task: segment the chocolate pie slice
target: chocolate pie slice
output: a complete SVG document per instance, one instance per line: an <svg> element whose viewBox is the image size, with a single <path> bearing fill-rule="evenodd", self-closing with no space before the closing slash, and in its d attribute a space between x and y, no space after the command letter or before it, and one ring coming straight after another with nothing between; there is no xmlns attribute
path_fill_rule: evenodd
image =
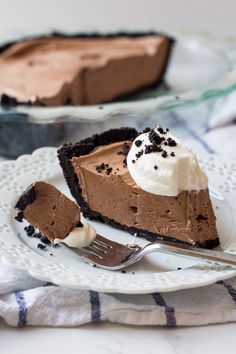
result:
<svg viewBox="0 0 236 354"><path fill-rule="evenodd" d="M2 104L27 104L51 106L70 105L88 105L111 101L120 96L131 93L140 89L158 84L163 78L170 56L173 40L166 36L154 33L146 34L139 33L135 34L122 34L101 36L97 35L85 36L53 36L24 40L0 49L0 95Z"/></svg>
<svg viewBox="0 0 236 354"><path fill-rule="evenodd" d="M61 147L58 151L58 156L66 181L84 216L91 219L95 219L152 241L163 239L182 242L208 248L212 248L220 244L215 222L216 221L209 194L207 178L200 168L196 158L191 151L184 147L181 141L172 136L169 131L158 126L156 129L146 129L141 135L133 128L123 128L110 130L98 135L98 134L74 144L68 144Z"/></svg>

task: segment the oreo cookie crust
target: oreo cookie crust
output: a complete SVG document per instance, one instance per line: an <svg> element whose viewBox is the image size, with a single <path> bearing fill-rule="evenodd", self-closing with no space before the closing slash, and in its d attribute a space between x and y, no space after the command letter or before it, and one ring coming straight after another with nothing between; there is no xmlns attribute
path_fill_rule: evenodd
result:
<svg viewBox="0 0 236 354"><path fill-rule="evenodd" d="M15 208L22 212L23 212L28 205L33 203L35 201L36 195L34 184L32 184L25 190L17 202L15 206Z"/></svg>

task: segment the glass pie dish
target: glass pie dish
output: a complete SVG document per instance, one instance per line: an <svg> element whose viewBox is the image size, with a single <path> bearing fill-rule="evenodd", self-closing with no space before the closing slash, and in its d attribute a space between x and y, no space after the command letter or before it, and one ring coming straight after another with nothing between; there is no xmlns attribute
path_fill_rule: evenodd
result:
<svg viewBox="0 0 236 354"><path fill-rule="evenodd" d="M162 119L163 113L176 111L180 112L185 107L201 103L207 99L220 97L228 94L236 88L236 52L233 44L227 44L214 40L175 32L167 33L176 40L169 65L165 77L165 84L154 88L144 89L135 94L127 96L121 100L110 103L88 106L37 107L24 105L12 106L0 106L0 155L8 157L16 157L22 154L30 153L35 149L42 146L58 146L65 142L74 142L81 138L113 127L128 126L134 126L140 128L149 124L150 117L158 114L157 121ZM7 38L0 45L4 46L8 42L17 41L16 38ZM203 114L210 115L209 109L204 110ZM200 120L207 119L204 115ZM188 119L192 119L190 114Z"/></svg>

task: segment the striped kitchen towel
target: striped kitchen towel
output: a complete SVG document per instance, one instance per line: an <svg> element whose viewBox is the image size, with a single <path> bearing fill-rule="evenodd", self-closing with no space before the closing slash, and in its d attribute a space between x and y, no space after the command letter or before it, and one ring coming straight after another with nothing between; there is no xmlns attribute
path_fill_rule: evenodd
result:
<svg viewBox="0 0 236 354"><path fill-rule="evenodd" d="M236 321L236 277L230 280L218 282L212 285L195 289L184 290L170 293L156 293L145 295L129 295L97 293L93 291L73 290L60 287L38 281L23 273L14 270L0 263L0 315L9 325L21 327L30 326L59 326L68 327L77 326L92 322L106 321L134 325L157 325L170 327L181 326L195 326Z"/></svg>
<svg viewBox="0 0 236 354"><path fill-rule="evenodd" d="M172 327L179 326L195 326L236 321L236 278L218 282L212 285L195 289L191 289L168 293L155 293L147 295L135 295L107 294L81 290L73 290L60 287L37 280L22 272L14 270L0 262L0 315L8 325L22 327L27 326L76 326L95 321L107 321L135 325L156 325ZM163 125L170 127L191 146L198 152L221 153L236 158L236 147L235 143L236 129L235 121L236 113L236 94L234 93L229 100L231 106L217 111L210 122L203 122L199 126L199 119L184 120L173 111ZM147 123L153 125L161 119L155 117ZM226 142L223 151L220 143L222 139ZM226 114L227 108L231 115Z"/></svg>

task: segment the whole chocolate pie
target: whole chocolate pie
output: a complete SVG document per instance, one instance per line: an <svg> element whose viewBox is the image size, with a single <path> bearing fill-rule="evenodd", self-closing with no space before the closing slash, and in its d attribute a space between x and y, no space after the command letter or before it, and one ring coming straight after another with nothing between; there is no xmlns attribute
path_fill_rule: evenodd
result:
<svg viewBox="0 0 236 354"><path fill-rule="evenodd" d="M85 217L101 221L153 241L159 238L183 242L203 247L212 248L219 244L219 240L215 222L216 221L209 194L207 178L201 169L194 154L167 130L158 126L154 129L148 128L140 134L134 129L130 128L113 129L98 135L98 134L74 144L68 144L61 147L58 151L58 155L65 178L72 194L79 205Z"/></svg>
<svg viewBox="0 0 236 354"><path fill-rule="evenodd" d="M28 104L52 106L69 105L87 105L110 101L118 97L152 85L158 84L162 79L168 63L172 46L173 40L166 36L152 33L150 34L122 34L102 36L81 36L75 37L53 36L24 40L10 45L6 48L0 48L0 94L2 103Z"/></svg>

